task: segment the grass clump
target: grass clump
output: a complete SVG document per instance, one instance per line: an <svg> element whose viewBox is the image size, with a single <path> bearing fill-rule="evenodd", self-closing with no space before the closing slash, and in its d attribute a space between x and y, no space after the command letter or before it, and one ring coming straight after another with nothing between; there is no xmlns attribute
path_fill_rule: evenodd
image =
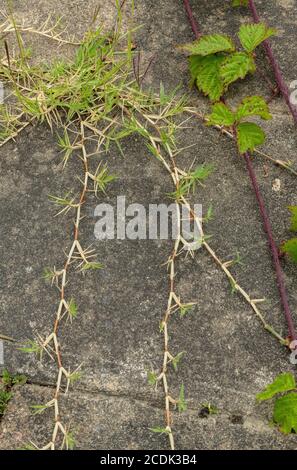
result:
<svg viewBox="0 0 297 470"><path fill-rule="evenodd" d="M8 370L4 369L2 373L2 376L0 380L0 418L3 416L8 404L11 399L13 394L12 390L15 385L23 385L26 383L27 379L25 375L19 374L14 375L10 374Z"/></svg>

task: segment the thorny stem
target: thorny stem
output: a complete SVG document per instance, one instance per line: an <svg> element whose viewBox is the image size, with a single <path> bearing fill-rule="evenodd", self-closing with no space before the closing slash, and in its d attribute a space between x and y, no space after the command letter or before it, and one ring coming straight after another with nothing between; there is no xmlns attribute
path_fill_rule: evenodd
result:
<svg viewBox="0 0 297 470"><path fill-rule="evenodd" d="M267 323L264 317L257 306L257 304L263 300L261 299L252 299L246 291L239 285L234 277L231 273L227 268L228 262L224 263L218 258L216 254L213 250L208 243L204 242L203 245L208 252L214 260L221 268L226 275L234 289L241 294L243 298L247 301L262 324L265 329L273 335L276 339L280 341L281 344L286 345L288 344L287 340L282 337L272 326Z"/></svg>
<svg viewBox="0 0 297 470"><path fill-rule="evenodd" d="M297 109L291 102L290 97L290 93L288 88L283 77L280 67L276 58L274 54L269 40L265 40L263 43L266 53L268 57L273 70L278 87L284 98L289 109L296 124L297 124ZM258 14L254 0L249 0L249 7L251 11L253 18L256 23L260 23L260 18Z"/></svg>
<svg viewBox="0 0 297 470"><path fill-rule="evenodd" d="M157 379L158 382L162 380L165 399L165 415L166 431L168 435L171 450L175 450L175 444L172 429L172 422L171 405L176 406L177 400L173 399L170 394L167 375L168 363L172 360L173 356L170 354L169 347L168 325L171 316L181 304L179 298L175 292L175 261L178 255L181 239L181 226L180 207L178 203L176 203L178 235L176 239L172 253L168 260L169 280L169 292L166 311L161 324L161 328L163 333L164 343L164 352L161 372ZM172 169L161 154L159 146L157 142L160 139L156 139L151 135L149 139L157 154L160 160L172 177L176 188L178 188L179 182L176 168ZM174 159L169 145L165 145L170 156L171 162L174 163ZM153 127L159 132L159 130L147 116L144 116ZM137 125L145 132L145 128L137 119L136 121ZM130 116L130 112L126 107L122 107L123 111Z"/></svg>
<svg viewBox="0 0 297 470"><path fill-rule="evenodd" d="M246 153L244 157L246 161L249 176L255 193L263 223L268 239L277 279L277 283L285 317L287 322L290 339L296 340L297 338L289 305L287 293L285 286L277 248L274 239L271 225L260 190L252 164L250 159L250 155ZM292 112L292 107L290 102L288 89L283 79L278 65L275 59L270 45L268 41L264 41L264 46L273 66L276 78L281 91L286 99L288 105L294 117L295 113ZM249 0L249 5L253 13L255 22L260 22L253 0ZM184 1L187 9L189 18L193 16L189 2ZM296 124L297 122L297 110L293 110L296 112ZM190 21L192 29L193 29L192 23Z"/></svg>
<svg viewBox="0 0 297 470"><path fill-rule="evenodd" d="M288 345L288 341L284 338L270 325L266 321L263 315L259 309L257 305L265 299L252 299L251 297L239 284L228 268L228 266L232 265L232 262L224 262L220 260L220 259L210 245L204 240L203 245L204 247L215 262L222 270L227 277L230 282L232 286L244 299L251 307L258 318L261 322L264 328L269 332L282 344L286 346ZM204 235L201 221L192 209L189 203L185 197L181 197L181 202L186 206L197 226L203 240ZM180 171L175 167L173 172L167 163L164 159L159 152L159 158L163 165L170 174L173 181L176 187L176 182L179 177ZM176 180L176 174L178 175ZM179 211L180 214L180 208Z"/></svg>
<svg viewBox="0 0 297 470"><path fill-rule="evenodd" d="M290 339L295 340L297 339L293 320L291 311L289 306L287 293L286 288L284 282L282 269L280 263L278 250L275 242L270 221L261 193L253 167L250 154L246 153L244 155L249 175L255 194L259 207L265 231L267 235L272 257L275 269L277 279L277 283L281 299L284 312L288 327Z"/></svg>
<svg viewBox="0 0 297 470"><path fill-rule="evenodd" d="M172 431L172 427L171 404L176 405L177 401L170 396L167 374L167 367L172 357L169 351L169 344L168 325L171 315L178 309L181 304L179 298L175 292L175 285L174 281L176 273L175 266L175 262L178 256L185 247L186 242L181 235L181 205L186 206L189 214L199 229L203 241L202 245L207 251L211 257L222 270L227 277L232 286L244 299L250 306L265 329L283 345L288 346L288 341L284 338L270 325L266 321L263 315L257 305L266 299L253 299L239 284L228 268L233 263L229 261L225 262L221 261L209 244L205 241L201 221L191 208L190 204L183 195L178 202L176 201L178 233L171 256L168 261L169 277L169 293L166 311L161 325L164 337L164 353L161 373L158 378L158 381L162 380L165 398L165 421L171 449L174 449L174 437ZM169 164L161 153L159 143L160 139L151 135L150 138L151 143L154 148L159 160L169 174L176 190L178 190L180 185L180 180L184 173L176 166L174 157L168 143L165 147L170 158ZM145 115L143 116L152 125L154 124L149 117ZM141 128L145 129L138 120L137 125ZM129 113L128 109L122 108L127 113ZM157 131L159 130L154 126Z"/></svg>
<svg viewBox="0 0 297 470"><path fill-rule="evenodd" d="M59 433L62 433L64 442L67 435L66 427L61 422L59 400L61 393L63 375L67 381L65 394L68 391L70 380L69 381L70 373L66 371L63 365L60 343L58 338L60 325L62 320L69 310L69 305L66 299L65 293L67 282L67 276L71 263L77 259L77 254L83 263L87 263L88 252L84 251L81 246L79 240L79 227L81 219L81 208L84 203L90 175L88 168L88 157L85 146L84 122L80 121L80 131L81 139L80 146L82 153L82 157L84 173L83 185L81 190L79 202L76 206L76 216L74 224L74 229L73 242L62 270L55 273L58 288L60 292L60 300L52 332L43 343L42 346L45 351L47 347L52 341L54 348L58 370L54 399L45 406L53 406L54 410L54 417L55 423L52 435L51 442L46 445L41 449L45 450L48 449L55 450ZM61 280L59 286L59 278Z"/></svg>

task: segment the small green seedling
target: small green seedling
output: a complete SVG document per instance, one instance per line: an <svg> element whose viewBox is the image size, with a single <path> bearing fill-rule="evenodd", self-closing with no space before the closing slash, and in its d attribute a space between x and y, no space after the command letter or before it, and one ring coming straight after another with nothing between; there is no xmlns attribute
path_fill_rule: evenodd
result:
<svg viewBox="0 0 297 470"><path fill-rule="evenodd" d="M219 411L217 407L213 405L209 402L208 402L201 404L202 409L200 411L201 414L212 415L218 414Z"/></svg>

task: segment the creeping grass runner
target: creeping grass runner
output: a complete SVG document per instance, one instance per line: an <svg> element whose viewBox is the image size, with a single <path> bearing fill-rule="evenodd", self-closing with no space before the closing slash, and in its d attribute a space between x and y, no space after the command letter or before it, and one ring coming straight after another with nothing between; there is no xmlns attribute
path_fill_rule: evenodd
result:
<svg viewBox="0 0 297 470"><path fill-rule="evenodd" d="M203 234L201 221L193 211L189 201L189 193L208 176L212 169L206 166L186 171L177 166L176 157L183 149L178 147L176 133L183 128L182 114L188 112L195 114L199 111L189 107L184 97L179 97L176 93L166 94L162 86L158 94L142 90L138 76L133 75L132 32L121 33L122 12L119 3L116 26L111 33L106 34L99 30L88 32L81 43L56 31L56 24L52 28L49 21L38 30L16 23L11 11L5 18L2 28L5 33L5 56L0 65L0 77L10 90L10 99L1 106L1 145L14 138L30 124L35 125L44 122L55 132L59 133L58 144L63 152L62 166L71 165L78 159L81 163L81 186L79 194L72 194L67 187L63 194L51 195L50 199L57 208L58 214L73 213L74 223L70 247L59 268L44 268L44 278L56 286L58 294L54 314L52 331L48 334L41 332L22 347L24 352L37 354L55 362L57 368L55 389L51 400L44 404L33 404L33 411L39 414L47 410L52 411L53 421L52 432L47 441L38 446L32 442L29 448L48 449L72 449L75 445L75 438L64 417L61 397L80 376L80 367L72 369L64 360L61 326L65 320L75 321L79 313L76 300L68 295L69 271L74 270L81 276L104 268L95 252L89 247L84 247L80 239L81 225L84 214L84 207L89 193L94 192L98 196L107 190L116 177L96 160L114 144L122 153L121 140L131 135L140 135L153 158L157 159L166 171L172 183L172 192L180 222L182 204L188 208L189 216L199 228L202 245L227 277L232 287L245 299L265 328L285 345L285 340L267 323L258 306L261 299L253 299L239 284L229 269L233 262L222 262L208 242L208 237ZM166 309L159 327L163 336L163 360L159 372L149 371L148 376L150 383L155 385L162 384L164 393L165 424L150 428L154 432L168 435L170 448L175 449L172 412L176 408L181 412L186 410L186 392L183 384L179 385L179 397L172 396L168 373L169 366L177 371L184 352L171 350L169 338L170 320L173 314L186 315L196 303L182 299L176 289L175 280L178 258L184 253L195 254L180 232L167 262L169 274L169 290ZM23 32L43 36L61 44L71 44L77 48L73 61L59 60L50 65L30 65L30 52L25 46ZM10 38L12 34L17 37L18 53L12 53ZM97 169L92 172L93 160ZM88 149L95 144L95 152Z"/></svg>
<svg viewBox="0 0 297 470"><path fill-rule="evenodd" d="M43 276L58 288L59 296L51 333L45 337L41 333L22 348L24 352L42 355L46 353L57 365L57 378L54 396L48 403L34 405L34 412L40 413L49 408L53 410L53 430L48 442L43 444L41 449L73 448L74 438L63 418L60 399L62 392L67 392L70 384L79 378L80 374L79 370L71 371L63 361L60 331L61 322L67 319L74 321L78 314L77 302L67 295L68 275L70 269L76 268L78 272L85 273L103 268L92 249L82 246L80 240L80 226L83 215L83 207L89 191L94 191L98 196L116 177L109 174L108 169L98 164L96 172L92 173L89 166L90 159L109 149L110 145L116 144L121 151L120 140L136 132L150 141L150 131L138 123L143 113L156 117L151 119L151 125L158 129L164 140L170 140L174 128L173 117L181 113L183 108L183 101L170 99L166 102L151 93L143 93L133 76L131 33L121 33L121 11L118 5L118 18L115 30L110 34L103 34L100 30L87 33L72 62L58 61L51 65L31 66L22 36L22 30L36 34L44 35L46 30L44 26L39 32L23 26L17 27L11 15L6 18L5 31L15 33L19 47L19 54L14 56L10 52L8 39L6 45L6 59L1 62L0 73L1 79L9 85L14 102L14 106L2 105L2 145L22 131L30 123L46 122L52 130L59 129L59 145L64 152L63 165L71 164L74 158L82 161L81 190L78 195L72 195L65 189L66 194L49 196L57 207L59 215L71 211L75 212L75 218L72 243L63 265L60 269L46 268ZM96 142L96 151L90 154L87 150L87 144ZM50 33L52 39L63 42L70 42Z"/></svg>
<svg viewBox="0 0 297 470"><path fill-rule="evenodd" d="M79 194L73 196L67 189L63 195L50 195L50 200L57 206L59 215L72 211L75 219L72 243L61 269L45 268L43 277L57 287L59 295L51 333L45 336L41 332L33 339L23 346L22 350L27 353L45 354L57 364L57 377L54 395L48 403L32 405L34 412L39 414L49 409L53 409L53 429L48 441L39 447L33 442L29 446L42 449L72 449L75 444L73 433L64 421L61 400L62 393L67 393L70 385L80 377L80 370L72 370L64 363L60 325L66 320L75 321L78 314L77 302L68 295L68 275L71 268L83 273L104 268L89 247L83 247L80 241L80 226L83 216L83 207L89 192L93 191L97 195L106 191L108 186L115 179L115 175L110 175L107 167L98 164L96 172L91 172L89 162L114 145L122 152L120 141L129 135L140 134L158 158L160 145L172 156L171 147L175 147L174 134L179 126L174 123L174 117L180 115L184 108L184 99L173 95L166 96L162 91L159 96L150 92L144 93L138 83L140 79L133 76L133 61L131 33L121 33L121 12L119 4L116 28L111 34L104 34L99 30L87 33L72 61L58 61L50 65L30 66L29 52L25 49L22 31L43 35L61 43L70 42L42 27L39 32L23 25L17 26L12 15L7 16L5 26L6 33L14 32L20 49L17 55L11 55L8 38L6 42L6 58L1 61L0 78L10 86L13 105L2 105L3 123L2 145L19 134L29 123L36 124L44 121L53 130L59 129L58 143L64 154L63 166L70 165L77 157L82 162L81 189ZM173 449L174 443L170 425L170 403L178 404L180 410L185 410L184 387L181 386L179 398L175 401L170 396L166 373L169 359L176 367L178 359L169 354L167 322L175 301L183 312L192 304L182 305L172 288L163 325L165 348L162 380L165 392L167 432ZM176 242L171 262L171 286L174 278L174 261L179 246ZM88 153L87 144L96 141L96 152Z"/></svg>

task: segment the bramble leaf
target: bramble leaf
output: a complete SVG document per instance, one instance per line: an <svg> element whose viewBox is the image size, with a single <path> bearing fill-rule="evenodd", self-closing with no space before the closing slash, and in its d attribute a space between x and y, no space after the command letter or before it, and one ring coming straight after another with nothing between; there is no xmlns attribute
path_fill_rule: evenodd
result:
<svg viewBox="0 0 297 470"><path fill-rule="evenodd" d="M265 120L268 120L272 118L271 114L270 114L268 105L264 99L260 96L252 96L244 99L237 109L236 116L237 121L240 121L242 118L252 116L258 116Z"/></svg>
<svg viewBox="0 0 297 470"><path fill-rule="evenodd" d="M193 55L189 57L189 68L191 76L193 80L193 84L195 82L200 72L201 65L203 61L203 57L195 55Z"/></svg>
<svg viewBox="0 0 297 470"><path fill-rule="evenodd" d="M281 252L288 254L291 260L297 263L297 238L293 238L283 244L280 248Z"/></svg>
<svg viewBox="0 0 297 470"><path fill-rule="evenodd" d="M297 394L293 392L277 399L275 403L273 417L273 421L279 426L281 433L288 434L292 432L292 431L297 432Z"/></svg>
<svg viewBox="0 0 297 470"><path fill-rule="evenodd" d="M297 230L297 206L289 206L288 208L290 211L292 215L291 219L291 223L290 230L296 232Z"/></svg>
<svg viewBox="0 0 297 470"><path fill-rule="evenodd" d="M265 390L256 395L256 400L261 401L267 400L273 398L276 394L284 392L293 390L296 388L296 384L294 376L290 373L282 373L276 377L274 381L265 388Z"/></svg>
<svg viewBox="0 0 297 470"><path fill-rule="evenodd" d="M190 57L190 68L192 75L196 82L198 89L208 96L213 101L218 101L222 95L224 91L224 87L223 82L219 74L219 68L226 56L220 55L211 55L206 57L194 56Z"/></svg>
<svg viewBox="0 0 297 470"><path fill-rule="evenodd" d="M265 40L277 32L275 29L267 27L264 23L257 23L255 24L245 24L241 26L238 35L241 43L244 49L249 53L253 52L256 48L258 46Z"/></svg>
<svg viewBox="0 0 297 470"><path fill-rule="evenodd" d="M222 79L225 86L227 86L234 82L240 78L243 79L249 72L254 73L256 69L255 63L253 58L244 52L237 52L226 57L220 68L220 75Z"/></svg>
<svg viewBox="0 0 297 470"><path fill-rule="evenodd" d="M183 45L182 48L194 55L205 56L211 55L220 52L231 52L235 50L235 46L231 38L225 35L219 34L215 34L211 35L204 35L198 40L188 44Z"/></svg>
<svg viewBox="0 0 297 470"><path fill-rule="evenodd" d="M215 103L212 107L212 112L211 114L206 116L206 119L208 119L207 125L231 126L234 124L235 120L235 116L233 112L223 103L221 102L217 102L219 103Z"/></svg>
<svg viewBox="0 0 297 470"><path fill-rule="evenodd" d="M232 6L248 6L248 0L232 0Z"/></svg>
<svg viewBox="0 0 297 470"><path fill-rule="evenodd" d="M242 122L237 127L237 140L240 153L242 154L248 151L253 151L257 145L262 145L265 140L265 134L263 130L256 124L248 122Z"/></svg>

